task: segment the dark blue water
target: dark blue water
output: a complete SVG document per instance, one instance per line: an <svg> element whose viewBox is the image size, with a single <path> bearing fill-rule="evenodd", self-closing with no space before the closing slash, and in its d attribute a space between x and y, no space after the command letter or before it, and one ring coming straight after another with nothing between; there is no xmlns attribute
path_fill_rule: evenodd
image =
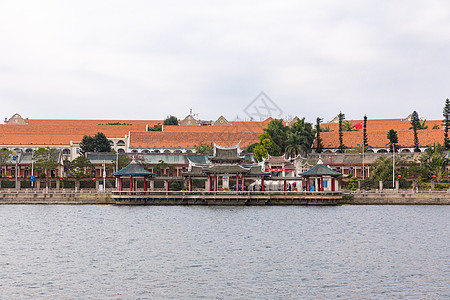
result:
<svg viewBox="0 0 450 300"><path fill-rule="evenodd" d="M0 299L168 299L216 299L266 299L333 298L384 299L388 298L437 299L450 297L450 206L354 206L320 207L129 207L105 206L4 206L0 207Z"/></svg>

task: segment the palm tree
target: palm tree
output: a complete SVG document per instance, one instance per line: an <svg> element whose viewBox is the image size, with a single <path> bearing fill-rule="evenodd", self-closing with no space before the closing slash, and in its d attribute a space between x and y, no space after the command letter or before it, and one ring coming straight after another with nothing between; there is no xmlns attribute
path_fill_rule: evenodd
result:
<svg viewBox="0 0 450 300"><path fill-rule="evenodd" d="M439 144L435 144L431 147L427 148L420 158L421 164L424 170L427 170L431 173L428 175L435 175L439 182L446 173L446 168L450 160L446 156L445 151L444 153L445 148Z"/></svg>

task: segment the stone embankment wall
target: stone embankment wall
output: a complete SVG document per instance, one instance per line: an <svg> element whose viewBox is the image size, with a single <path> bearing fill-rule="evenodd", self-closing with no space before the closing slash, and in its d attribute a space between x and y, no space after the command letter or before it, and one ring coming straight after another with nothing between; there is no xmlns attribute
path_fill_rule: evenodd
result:
<svg viewBox="0 0 450 300"><path fill-rule="evenodd" d="M353 198L349 200L347 195L343 197L342 204L359 205L450 205L450 194L444 193L417 193L419 194L407 193L403 194L401 193L385 194L381 193L379 194L352 194Z"/></svg>
<svg viewBox="0 0 450 300"><path fill-rule="evenodd" d="M110 194L106 194L94 193L90 194L70 193L60 193L62 194L50 193L5 193L0 195L0 204L66 204L70 205L75 204L113 204L116 202L112 199Z"/></svg>

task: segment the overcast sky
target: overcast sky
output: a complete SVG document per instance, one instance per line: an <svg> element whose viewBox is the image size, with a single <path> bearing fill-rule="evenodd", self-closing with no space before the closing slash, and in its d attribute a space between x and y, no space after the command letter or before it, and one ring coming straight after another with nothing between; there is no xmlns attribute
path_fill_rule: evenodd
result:
<svg viewBox="0 0 450 300"><path fill-rule="evenodd" d="M160 119L170 114L183 118L192 109L201 119L215 119L222 114L230 120L247 117L245 109L262 90L268 95L285 116L299 115L312 123L318 115L328 122L342 110L348 119L361 119L365 113L370 118L403 118L415 110L426 119L441 119L444 102L450 95L450 0L405 1L321 0L299 1L195 1L130 1L0 0L0 78L1 120L17 112L27 118L125 119Z"/></svg>

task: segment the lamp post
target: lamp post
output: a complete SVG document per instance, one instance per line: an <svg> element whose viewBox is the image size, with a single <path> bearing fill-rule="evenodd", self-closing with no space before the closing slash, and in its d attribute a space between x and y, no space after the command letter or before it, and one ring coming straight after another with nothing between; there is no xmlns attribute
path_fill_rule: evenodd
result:
<svg viewBox="0 0 450 300"><path fill-rule="evenodd" d="M105 194L106 190L106 167L105 160L103 160L103 191Z"/></svg>
<svg viewBox="0 0 450 300"><path fill-rule="evenodd" d="M393 181L393 190L395 190L395 145L396 144L392 143L393 163L393 171L392 175Z"/></svg>

